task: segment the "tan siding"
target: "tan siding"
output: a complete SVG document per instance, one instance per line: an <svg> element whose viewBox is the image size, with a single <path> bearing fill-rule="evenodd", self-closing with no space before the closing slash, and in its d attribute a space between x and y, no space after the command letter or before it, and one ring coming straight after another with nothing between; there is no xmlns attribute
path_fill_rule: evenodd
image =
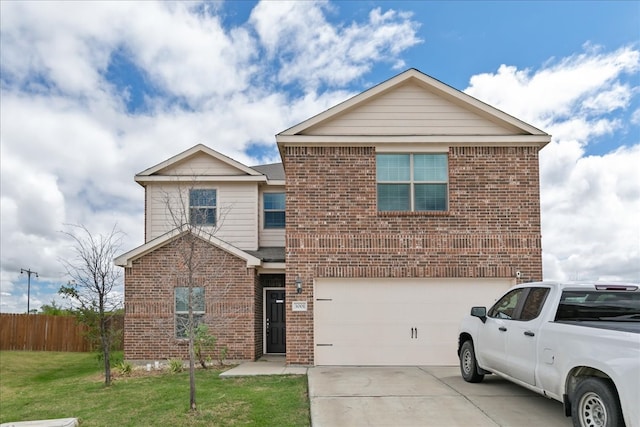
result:
<svg viewBox="0 0 640 427"><path fill-rule="evenodd" d="M258 249L258 187L256 183L238 184L231 183L219 185L219 197L221 227L217 237L234 245L241 249L248 250L254 250Z"/></svg>
<svg viewBox="0 0 640 427"><path fill-rule="evenodd" d="M256 183L217 183L213 184L199 184L195 186L172 184L152 184L147 186L147 242L175 228L176 221L172 219L167 200L171 200L172 209L181 217L188 211L188 192L190 188L210 188L218 190L218 216L219 228L216 232L215 236L241 249L248 250L253 250L257 249L258 220L257 203L258 192Z"/></svg>
<svg viewBox="0 0 640 427"><path fill-rule="evenodd" d="M285 247L285 229L264 229L263 193L268 192L285 192L285 187L268 186L268 187L260 189L259 198L259 246L264 247Z"/></svg>
<svg viewBox="0 0 640 427"><path fill-rule="evenodd" d="M162 175L184 175L189 176L212 175L228 176L231 175L245 175L244 172L205 153L198 153L162 171Z"/></svg>
<svg viewBox="0 0 640 427"><path fill-rule="evenodd" d="M147 186L147 241L153 240L157 237L166 233L175 227L179 219L173 220L169 211L169 206L180 216L186 215L186 210L188 207L188 188L186 187L181 190L181 186L174 184L151 184Z"/></svg>
<svg viewBox="0 0 640 427"><path fill-rule="evenodd" d="M338 117L326 123L321 123L303 133L310 135L505 135L513 133L515 129L507 129L481 116L423 88L416 84L406 84L375 98L351 111L346 112Z"/></svg>

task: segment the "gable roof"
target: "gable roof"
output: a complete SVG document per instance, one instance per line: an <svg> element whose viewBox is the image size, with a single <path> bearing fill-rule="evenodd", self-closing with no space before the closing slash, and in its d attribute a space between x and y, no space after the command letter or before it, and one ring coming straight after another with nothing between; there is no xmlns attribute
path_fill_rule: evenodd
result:
<svg viewBox="0 0 640 427"><path fill-rule="evenodd" d="M542 146L550 141L550 135L533 126L437 80L415 69L410 69L280 133L276 137L279 146L289 143L383 143L392 141L413 142L424 142L435 141L444 143L455 142L465 143L504 142L518 143L524 141ZM417 133L415 127L407 126L406 133L378 134L371 132L361 134L344 132L340 126L330 126L332 122L337 122L346 117L353 118L359 110L365 110L365 106L390 95L410 85L433 98L441 99L445 104L478 120L483 120L491 125L484 134L463 134L440 128L425 133L425 126ZM433 112L421 112L416 122L437 115ZM389 121L401 121L402 119L388 118ZM368 129L365 124L356 130ZM402 129L403 125L396 128Z"/></svg>
<svg viewBox="0 0 640 427"><path fill-rule="evenodd" d="M173 169L186 162L199 156L203 156L208 157L223 165L229 170L233 170L235 174L224 174L235 180L245 177L252 181L266 181L265 175L258 171L226 156L202 144L198 144L162 162L135 175L135 180L140 183L164 178L160 177L169 175L175 178L184 174L178 174L174 173L163 174L163 172L169 172ZM188 180L200 180L201 175L189 174ZM211 176L211 174L205 174L201 176Z"/></svg>
<svg viewBox="0 0 640 427"><path fill-rule="evenodd" d="M175 229L117 257L114 261L115 265L123 267L132 267L132 262L171 242L190 231L180 231L177 227ZM198 237L214 246L227 252L247 262L247 267L261 266L261 260L253 255L238 248L216 237L206 233L199 233Z"/></svg>

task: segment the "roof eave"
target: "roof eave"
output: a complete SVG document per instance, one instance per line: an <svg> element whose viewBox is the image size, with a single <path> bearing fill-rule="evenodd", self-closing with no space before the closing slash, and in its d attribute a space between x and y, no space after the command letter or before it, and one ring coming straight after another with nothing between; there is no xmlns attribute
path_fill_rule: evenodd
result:
<svg viewBox="0 0 640 427"><path fill-rule="evenodd" d="M154 239L115 258L113 263L117 266L128 268L133 266L133 261L138 259L171 242L188 231L181 231L177 228ZM258 267L263 263L260 259L232 245L206 233L200 233L199 237L213 245L239 258L244 259L247 263L247 268Z"/></svg>
<svg viewBox="0 0 640 427"><path fill-rule="evenodd" d="M197 175L193 176L187 175L154 175L150 176L137 174L134 178L135 181L142 185L143 183L152 182L177 183L188 182L267 182L268 180L265 175L252 176L242 175L230 175L226 176L206 175Z"/></svg>
<svg viewBox="0 0 640 427"><path fill-rule="evenodd" d="M331 145L372 145L390 143L438 143L450 145L497 145L501 146L514 145L533 145L542 147L551 141L551 135L544 134L528 135L282 135L278 135L276 140L279 147L289 146Z"/></svg>

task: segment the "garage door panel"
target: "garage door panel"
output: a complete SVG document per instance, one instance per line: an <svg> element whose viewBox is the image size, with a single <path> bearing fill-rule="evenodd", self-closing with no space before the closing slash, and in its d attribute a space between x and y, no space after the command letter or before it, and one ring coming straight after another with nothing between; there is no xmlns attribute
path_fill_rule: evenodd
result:
<svg viewBox="0 0 640 427"><path fill-rule="evenodd" d="M315 360L317 365L447 365L456 364L457 334L459 322L472 305L490 305L494 298L513 284L510 279L495 280L421 279L317 279L315 286L316 299L314 311Z"/></svg>

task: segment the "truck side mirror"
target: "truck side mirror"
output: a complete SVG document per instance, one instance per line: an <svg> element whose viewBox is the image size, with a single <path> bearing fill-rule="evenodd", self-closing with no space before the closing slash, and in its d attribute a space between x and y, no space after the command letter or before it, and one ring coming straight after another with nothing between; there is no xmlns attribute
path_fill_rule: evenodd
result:
<svg viewBox="0 0 640 427"><path fill-rule="evenodd" d="M486 307L473 307L472 306L470 315L474 317L478 317L484 324L486 322L487 314L487 312Z"/></svg>

